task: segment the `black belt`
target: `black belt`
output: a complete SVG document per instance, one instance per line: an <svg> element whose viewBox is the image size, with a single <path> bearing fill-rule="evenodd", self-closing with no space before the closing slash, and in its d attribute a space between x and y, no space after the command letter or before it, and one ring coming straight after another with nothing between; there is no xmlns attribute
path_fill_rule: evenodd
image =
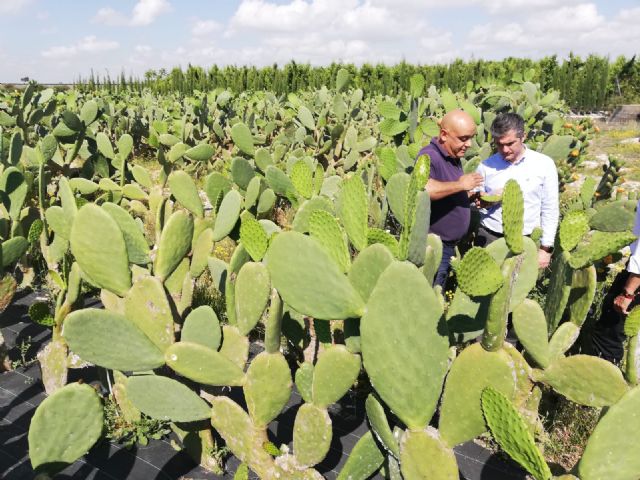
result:
<svg viewBox="0 0 640 480"><path fill-rule="evenodd" d="M504 234L499 232L494 231L490 229L483 225L480 225L479 228L484 230L488 233L492 234L493 236L500 237L504 237Z"/></svg>

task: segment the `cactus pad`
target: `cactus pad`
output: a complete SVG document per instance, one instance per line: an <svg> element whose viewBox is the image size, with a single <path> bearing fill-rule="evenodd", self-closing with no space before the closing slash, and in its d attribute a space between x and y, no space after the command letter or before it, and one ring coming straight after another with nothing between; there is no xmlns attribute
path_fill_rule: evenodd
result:
<svg viewBox="0 0 640 480"><path fill-rule="evenodd" d="M140 411L153 418L178 422L190 422L207 419L211 414L209 406L193 390L176 380L161 376L151 375L130 376L127 382L126 387L129 398Z"/></svg>
<svg viewBox="0 0 640 480"><path fill-rule="evenodd" d="M163 228L159 243L154 266L154 274L163 281L167 279L181 262L191 248L194 227L193 218L186 211L175 211L169 218Z"/></svg>
<svg viewBox="0 0 640 480"><path fill-rule="evenodd" d="M219 321L215 312L209 305L203 305L192 310L186 318L183 325L181 333L181 341L197 343L214 350L218 350L220 346L222 336Z"/></svg>
<svg viewBox="0 0 640 480"><path fill-rule="evenodd" d="M127 248L122 232L117 224L108 213L96 205L92 204L87 204L78 211L73 222L70 235L70 246L73 254L85 275L90 278L92 284L122 296L127 292L131 285L131 276L128 264Z"/></svg>
<svg viewBox="0 0 640 480"><path fill-rule="evenodd" d="M309 199L313 194L313 172L305 160L298 160L293 166L290 173L291 181L298 194L307 199Z"/></svg>
<svg viewBox="0 0 640 480"><path fill-rule="evenodd" d="M271 353L262 352L255 357L248 368L243 388L245 398L250 416L254 424L258 427L265 427L278 415L288 402L293 384L289 367L283 355L279 353Z"/></svg>
<svg viewBox="0 0 640 480"><path fill-rule="evenodd" d="M631 244L637 238L632 232L601 232L595 231L590 239L589 243L579 246L571 256L569 263L573 269L583 268L588 265L609 255L615 253L624 247Z"/></svg>
<svg viewBox="0 0 640 480"><path fill-rule="evenodd" d="M563 356L566 351L575 343L580 333L580 327L570 322L565 322L558 327L549 341L549 358L551 362Z"/></svg>
<svg viewBox="0 0 640 480"><path fill-rule="evenodd" d="M544 369L549 363L549 351L547 327L547 323L543 312L540 306L536 301L529 299L525 299L520 305L513 310L513 326L518 339L522 344L527 352L534 360L539 365Z"/></svg>
<svg viewBox="0 0 640 480"><path fill-rule="evenodd" d="M510 401L499 391L491 387L486 387L482 393L482 409L488 426L493 436L507 454L521 465L537 480L548 480L552 477L550 470L538 448L537 448L525 422Z"/></svg>
<svg viewBox="0 0 640 480"><path fill-rule="evenodd" d="M359 175L354 175L343 180L338 203L338 215L353 246L359 251L363 250L367 245L368 213L368 205L366 192L364 183Z"/></svg>
<svg viewBox="0 0 640 480"><path fill-rule="evenodd" d="M100 398L94 389L87 384L72 383L58 390L47 398L38 406L30 424L28 438L30 461L35 470L53 470L63 466L58 464L69 464L74 462L88 451L101 436L103 427L103 410Z"/></svg>
<svg viewBox="0 0 640 480"><path fill-rule="evenodd" d="M524 214L524 201L522 191L516 180L510 179L505 184L502 200L502 216L504 236L507 245L512 253L517 254L521 253L524 249L523 240Z"/></svg>
<svg viewBox="0 0 640 480"><path fill-rule="evenodd" d="M377 228L369 228L367 234L367 241L369 246L376 244L381 244L387 247L392 254L397 257L399 250L399 245L397 239L390 233L384 230Z"/></svg>
<svg viewBox="0 0 640 480"><path fill-rule="evenodd" d="M561 248L568 253L575 248L580 242L583 237L589 230L589 220L587 214L583 211L571 211L564 216L559 227L559 236Z"/></svg>
<svg viewBox="0 0 640 480"><path fill-rule="evenodd" d="M309 232L322 246L340 268L342 272L347 272L351 264L351 260L345 236L337 220L329 213L323 210L316 210L311 213L309 220Z"/></svg>
<svg viewBox="0 0 640 480"><path fill-rule="evenodd" d="M384 461L384 457L373 437L370 431L367 431L358 441L350 452L347 460L339 474L336 480L349 480L370 478L382 465Z"/></svg>
<svg viewBox="0 0 640 480"><path fill-rule="evenodd" d="M238 328L234 327L235 326L224 325L222 329L223 333L223 342L219 352L236 365L243 371L248 358L249 348L249 341L247 337L239 333Z"/></svg>
<svg viewBox="0 0 640 480"><path fill-rule="evenodd" d="M244 372L236 365L222 354L218 352L199 344L188 342L178 342L169 347L165 353L166 362L168 366L181 375L197 382L215 386L238 386L243 384Z"/></svg>
<svg viewBox="0 0 640 480"><path fill-rule="evenodd" d="M314 364L307 362L303 362L297 370L296 369L295 380L296 388L304 400L310 404L312 401L312 390L314 371Z"/></svg>
<svg viewBox="0 0 640 480"><path fill-rule="evenodd" d="M453 264L459 286L468 296L485 296L496 292L503 285L503 279L500 267L497 263L485 249L480 247L472 247L464 256L462 260Z"/></svg>
<svg viewBox="0 0 640 480"><path fill-rule="evenodd" d="M139 226L130 214L124 209L118 205L108 202L104 202L101 206L116 222L121 229L126 245L129 262L138 265L145 265L150 263L149 252L149 247L142 231Z"/></svg>
<svg viewBox="0 0 640 480"><path fill-rule="evenodd" d="M190 273L193 278L196 278L200 276L208 266L208 260L212 250L214 242L213 239L213 230L210 228L206 228L198 234L195 231L193 236L198 238L193 242L193 249L192 258L190 266Z"/></svg>
<svg viewBox="0 0 640 480"><path fill-rule="evenodd" d="M453 449L449 448L443 443L437 430L427 426L426 430L412 431L406 431L403 435L400 442L400 462L402 475L405 480L436 479L441 480L459 480L459 474Z"/></svg>
<svg viewBox="0 0 640 480"><path fill-rule="evenodd" d="M334 208L333 202L325 196L316 196L302 203L296 212L292 225L294 230L301 232L307 232L309 229L309 220L312 213L317 210L323 210L333 214Z"/></svg>
<svg viewBox="0 0 640 480"><path fill-rule="evenodd" d="M313 403L317 406L324 408L331 404L336 402L346 394L349 389L354 383L360 372L361 361L360 356L350 353L344 345L333 345L323 351L320 355L314 369L312 388L312 393Z"/></svg>
<svg viewBox="0 0 640 480"><path fill-rule="evenodd" d="M106 368L124 371L142 371L157 368L164 364L163 354L143 332L124 316L104 310L94 309L84 309L69 313L64 322L63 335L71 351L84 360Z"/></svg>
<svg viewBox="0 0 640 480"><path fill-rule="evenodd" d="M231 129L231 137L234 143L240 150L242 152L250 156L253 156L255 152L254 139L249 128L243 123L238 122Z"/></svg>
<svg viewBox="0 0 640 480"><path fill-rule="evenodd" d="M624 332L627 337L635 337L640 330L640 306L636 306L629 312L625 320L624 327Z"/></svg>
<svg viewBox="0 0 640 480"><path fill-rule="evenodd" d="M180 204L198 218L202 218L204 214L203 206L199 196L197 187L191 176L187 173L181 170L175 170L168 176L168 183L171 193Z"/></svg>
<svg viewBox="0 0 640 480"><path fill-rule="evenodd" d="M393 454L396 458L400 457L399 445L390 427L383 407L374 394L369 394L366 400L365 404L367 416L371 428L384 447Z"/></svg>
<svg viewBox="0 0 640 480"><path fill-rule="evenodd" d="M619 368L604 359L586 355L575 355L565 358L561 358L550 364L548 368L544 370L541 380L572 401L586 406L600 407L614 404L626 393L629 387L625 381Z"/></svg>
<svg viewBox="0 0 640 480"><path fill-rule="evenodd" d="M597 276L595 266L591 265L589 267L573 271L571 287L568 302L568 306L570 313L569 321L579 327L581 327L586 319L592 304L595 297L597 281Z"/></svg>
<svg viewBox="0 0 640 480"><path fill-rule="evenodd" d="M219 241L226 237L232 231L236 224L240 214L243 199L241 194L235 190L231 190L224 196L216 217L214 229L214 241Z"/></svg>
<svg viewBox="0 0 640 480"><path fill-rule="evenodd" d="M332 437L332 423L327 411L314 405L305 403L298 410L294 424L293 441L294 453L300 465L304 467L312 466L322 461L328 452Z"/></svg>
<svg viewBox="0 0 640 480"><path fill-rule="evenodd" d="M251 257L256 262L261 261L267 250L269 240L267 234L259 222L251 215L247 213L243 213L241 217L240 240Z"/></svg>
<svg viewBox="0 0 640 480"><path fill-rule="evenodd" d="M380 396L396 415L410 428L424 428L434 413L446 371L449 342L442 314L442 307L432 289L420 271L414 265L395 261L384 270L370 296L365 314L360 321L361 341L364 364L373 385Z"/></svg>
<svg viewBox="0 0 640 480"><path fill-rule="evenodd" d="M272 242L266 256L266 261L273 284L285 302L301 313L321 319L341 319L361 316L365 307L360 296L339 269L338 265L331 259L318 242L307 236L292 231L278 234Z"/></svg>
<svg viewBox="0 0 640 480"><path fill-rule="evenodd" d="M263 263L249 262L242 266L237 276L235 284L235 306L237 326L242 335L246 335L253 329L260 319L267 305L271 291L269 275L266 267Z"/></svg>

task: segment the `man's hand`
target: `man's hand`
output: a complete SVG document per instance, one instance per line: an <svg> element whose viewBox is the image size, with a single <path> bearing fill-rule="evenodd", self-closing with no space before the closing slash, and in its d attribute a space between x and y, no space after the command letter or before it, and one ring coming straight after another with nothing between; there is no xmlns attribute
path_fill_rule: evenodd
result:
<svg viewBox="0 0 640 480"><path fill-rule="evenodd" d="M483 178L481 174L477 173L471 173L469 174L465 174L461 176L458 180L461 190L468 191L480 186L483 182Z"/></svg>
<svg viewBox="0 0 640 480"><path fill-rule="evenodd" d="M617 295L614 300L613 305L615 311L622 314L626 314L628 313L627 309L632 301L633 300L622 295Z"/></svg>
<svg viewBox="0 0 640 480"><path fill-rule="evenodd" d="M552 254L551 253L541 249L539 249L538 252L538 263L539 269L543 269L548 267L550 263Z"/></svg>

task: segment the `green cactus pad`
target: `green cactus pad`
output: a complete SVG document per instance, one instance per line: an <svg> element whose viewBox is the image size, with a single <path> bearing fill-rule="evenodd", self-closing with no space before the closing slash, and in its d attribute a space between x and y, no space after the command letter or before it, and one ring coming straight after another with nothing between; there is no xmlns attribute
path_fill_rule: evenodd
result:
<svg viewBox="0 0 640 480"><path fill-rule="evenodd" d="M250 261L250 257L246 250L242 244L238 244L232 255L227 269L224 288L227 318L230 325L234 325L237 323L235 309L235 282L237 274L244 263Z"/></svg>
<svg viewBox="0 0 640 480"><path fill-rule="evenodd" d="M184 171L180 170L175 170L168 176L168 183L171 193L180 204L198 218L202 218L204 215L204 209L195 183L190 175Z"/></svg>
<svg viewBox="0 0 640 480"><path fill-rule="evenodd" d="M260 319L267 305L271 291L269 275L266 267L263 263L249 262L242 266L237 276L235 284L235 306L237 326L239 331L242 335L247 335L256 325Z"/></svg>
<svg viewBox="0 0 640 480"><path fill-rule="evenodd" d="M406 431L400 441L400 460L402 476L406 480L436 479L441 480L459 480L459 474L455 457L454 451L443 443L437 430L427 426L426 430L412 431Z"/></svg>
<svg viewBox="0 0 640 480"><path fill-rule="evenodd" d="M570 322L565 322L558 327L549 341L549 358L551 362L563 356L566 351L575 343L580 333L580 327Z"/></svg>
<svg viewBox="0 0 640 480"><path fill-rule="evenodd" d="M69 239L71 230L72 220L66 217L63 210L60 206L55 205L46 209L45 214L45 218L49 227L53 230L56 235L61 237L66 240Z"/></svg>
<svg viewBox="0 0 640 480"><path fill-rule="evenodd" d="M344 179L342 185L340 192L338 206L338 215L353 246L359 251L363 250L367 245L368 211L368 205L366 192L364 183L359 175L354 175Z"/></svg>
<svg viewBox="0 0 640 480"><path fill-rule="evenodd" d="M7 267L18 261L27 251L29 247L29 243L26 238L18 235L3 242L0 250L2 257L2 267Z"/></svg>
<svg viewBox="0 0 640 480"><path fill-rule="evenodd" d="M511 179L506 182L504 189L502 201L502 216L504 236L506 242L511 252L515 254L520 254L524 250L523 239L524 215L524 201L522 191L516 180Z"/></svg>
<svg viewBox="0 0 640 480"><path fill-rule="evenodd" d="M368 420L372 430L383 446L399 460L400 457L399 445L390 427L383 407L374 394L369 394L366 400L365 405Z"/></svg>
<svg viewBox="0 0 640 480"><path fill-rule="evenodd" d="M340 271L339 267L329 256L318 242L307 236L292 231L278 234L273 240L265 258L273 284L285 302L301 313L320 319L341 319L361 316L364 310L364 304L359 294Z"/></svg>
<svg viewBox="0 0 640 480"><path fill-rule="evenodd" d="M589 224L593 229L605 232L620 232L632 230L634 226L635 218L634 212L627 209L615 202L615 203L607 205L597 211L589 220Z"/></svg>
<svg viewBox="0 0 640 480"><path fill-rule="evenodd" d="M195 161L200 162L204 162L208 161L212 157L215 152L214 148L210 145L206 143L201 143L189 149L183 154L188 158Z"/></svg>
<svg viewBox="0 0 640 480"><path fill-rule="evenodd" d="M323 210L331 214L334 212L334 206L331 200L324 196L315 196L301 204L297 211L292 224L293 229L303 233L309 231L309 220L312 213L317 210Z"/></svg>
<svg viewBox="0 0 640 480"><path fill-rule="evenodd" d="M296 369L295 380L296 388L304 400L309 403L313 402L312 395L312 390L314 371L314 364L307 362L303 362L297 370Z"/></svg>
<svg viewBox="0 0 640 480"><path fill-rule="evenodd" d="M185 320L181 332L181 341L197 343L214 350L218 350L220 346L222 335L218 318L214 310L209 305L202 305L191 311Z"/></svg>
<svg viewBox="0 0 640 480"><path fill-rule="evenodd" d="M212 250L214 242L213 239L213 231L211 228L207 228L197 236L197 240L193 244L193 250L190 268L190 273L193 278L196 278L200 276L208 266L208 260Z"/></svg>
<svg viewBox="0 0 640 480"><path fill-rule="evenodd" d="M510 309L510 300L512 296L512 292L523 257L519 256L506 259L502 265L502 275L504 279L504 283L499 289L490 299L487 318L481 341L483 348L490 351L495 351L501 348L504 342L507 330L508 316Z"/></svg>
<svg viewBox="0 0 640 480"><path fill-rule="evenodd" d="M298 194L307 199L309 199L313 194L313 172L305 160L300 160L295 163L291 169L290 175L291 181Z"/></svg>
<svg viewBox="0 0 640 480"><path fill-rule="evenodd" d="M424 263L422 271L430 284L432 284L442 259L443 248L441 239L438 235L430 233L427 237L427 247L426 247Z"/></svg>
<svg viewBox="0 0 640 480"><path fill-rule="evenodd" d="M572 401L584 405L595 407L600 407L614 404L627 392L629 387L625 381L619 368L604 359L586 355L575 355L565 358L561 358L550 364L548 368L544 370L541 380Z"/></svg>
<svg viewBox="0 0 640 480"><path fill-rule="evenodd" d="M245 197L245 209L253 208L258 200L262 191L262 178L257 176L252 178L247 186Z"/></svg>
<svg viewBox="0 0 640 480"><path fill-rule="evenodd" d="M244 372L236 365L221 353L199 344L188 342L179 342L174 344L166 350L165 355L167 365L182 376L197 382L215 386L241 386L244 379Z"/></svg>
<svg viewBox="0 0 640 480"><path fill-rule="evenodd" d="M407 191L411 178L406 172L400 172L391 176L385 188L387 201L392 212L395 217L401 225L405 226L405 202Z"/></svg>
<svg viewBox="0 0 640 480"><path fill-rule="evenodd" d="M314 405L324 408L336 402L346 394L349 389L355 382L360 372L361 361L360 356L350 353L344 345L332 345L326 349L320 354L314 369L312 388L312 397Z"/></svg>
<svg viewBox="0 0 640 480"><path fill-rule="evenodd" d="M367 241L369 246L376 244L381 244L387 247L392 254L397 257L399 250L399 245L397 239L390 233L384 230L377 228L373 227L368 229L367 234Z"/></svg>
<svg viewBox="0 0 640 480"><path fill-rule="evenodd" d="M537 448L525 422L510 401L500 391L488 386L482 393L481 399L483 412L488 426L493 436L507 454L521 465L537 480L548 480L552 477L550 470L538 448Z"/></svg>
<svg viewBox="0 0 640 480"><path fill-rule="evenodd" d="M364 364L372 384L382 399L409 428L424 428L434 413L447 369L447 361L449 344L448 335L442 316L442 307L431 287L418 269L410 263L394 262L384 270L370 296L365 313L361 320L360 330Z"/></svg>
<svg viewBox="0 0 640 480"><path fill-rule="evenodd" d="M240 240L251 257L256 262L261 261L267 251L269 239L265 231L258 221L253 216L248 213L244 213L241 217Z"/></svg>
<svg viewBox="0 0 640 480"><path fill-rule="evenodd" d="M256 210L259 215L265 214L269 212L273 209L277 197L272 189L268 188L263 191L260 195L258 200L258 204Z"/></svg>
<svg viewBox="0 0 640 480"><path fill-rule="evenodd" d="M559 236L561 248L565 251L569 252L574 249L589 230L589 220L587 214L583 211L577 210L579 211L569 211L563 218L559 227Z"/></svg>
<svg viewBox="0 0 640 480"><path fill-rule="evenodd" d="M29 427L28 439L30 460L34 469L48 471L52 473L64 466L59 464L71 464L86 453L96 442L101 437L103 426L103 407L99 396L91 386L85 384L73 383L58 390L43 400L36 410Z"/></svg>
<svg viewBox="0 0 640 480"><path fill-rule="evenodd" d="M627 337L633 337L637 335L640 330L640 306L636 306L629 312L625 320L624 327L624 332Z"/></svg>
<svg viewBox="0 0 640 480"><path fill-rule="evenodd" d="M370 431L367 431L358 441L354 446L350 453L348 458L337 478L339 480L354 480L370 478L376 471L378 471L384 462L384 457Z"/></svg>
<svg viewBox="0 0 640 480"><path fill-rule="evenodd" d="M234 143L240 150L242 152L250 156L253 156L255 152L254 142L255 142L250 130L244 123L236 123L231 129L231 137Z"/></svg>
<svg viewBox="0 0 640 480"><path fill-rule="evenodd" d="M171 215L162 229L154 266L154 274L163 281L169 277L183 260L188 253L191 247L194 226L193 217L184 211L176 211Z"/></svg>
<svg viewBox="0 0 640 480"><path fill-rule="evenodd" d="M71 312L64 321L63 335L71 351L84 360L106 368L124 371L142 371L154 369L164 364L164 358L162 353L142 331L124 316L106 310L90 309L84 309Z"/></svg>
<svg viewBox="0 0 640 480"><path fill-rule="evenodd" d="M549 365L549 351L547 327L547 323L542 309L536 301L529 299L525 299L520 305L513 310L513 326L518 339L522 344L527 352L540 367L545 368Z"/></svg>
<svg viewBox="0 0 640 480"><path fill-rule="evenodd" d="M240 334L237 327L226 325L222 327L223 337L223 342L220 349L220 353L236 365L239 369L243 370L248 359L249 347L249 339L244 335Z"/></svg>
<svg viewBox="0 0 640 480"><path fill-rule="evenodd" d="M293 384L289 367L287 362L282 354L262 352L253 359L246 373L246 377L243 387L244 395L250 416L254 424L258 427L266 427L280 413L287 403L290 397Z"/></svg>
<svg viewBox="0 0 640 480"><path fill-rule="evenodd" d="M595 231L589 240L589 243L579 246L571 256L569 263L573 269L583 268L588 265L609 255L617 252L624 247L636 240L636 236L630 232L603 232Z"/></svg>
<svg viewBox="0 0 640 480"><path fill-rule="evenodd" d="M265 175L265 179L270 188L276 193L283 196L295 196L295 188L292 183L290 178L280 169L272 165L271 165L266 168Z"/></svg>
<svg viewBox="0 0 640 480"><path fill-rule="evenodd" d="M135 165L131 167L131 172L135 181L139 184L148 189L151 189L153 186L153 182L149 173L147 169L139 165Z"/></svg>
<svg viewBox="0 0 640 480"><path fill-rule="evenodd" d="M276 289L271 288L269 311L265 324L265 337L264 341L265 349L268 353L276 353L280 351L281 343L281 336L283 313L283 303Z"/></svg>
<svg viewBox="0 0 640 480"><path fill-rule="evenodd" d="M572 270L569 264L571 256L567 251L561 251L560 254L555 256L552 262L551 269L551 277L545 307L545 315L547 319L549 335L554 332L562 318L568 301L571 289L572 274Z"/></svg>
<svg viewBox="0 0 640 480"><path fill-rule="evenodd" d="M130 214L124 209L118 205L108 202L104 202L101 206L113 219L117 223L121 230L125 241L129 262L138 265L145 265L150 263L149 252L149 247L142 231L139 226Z"/></svg>
<svg viewBox="0 0 640 480"><path fill-rule="evenodd" d="M240 157L236 157L232 159L230 168L232 180L243 190L247 189L251 181L255 176L255 171L253 166L247 159Z"/></svg>
<svg viewBox="0 0 640 480"><path fill-rule="evenodd" d="M592 265L586 268L575 270L572 277L571 290L569 295L568 304L570 315L569 321L581 328L586 319L592 304L595 297L597 282L596 268Z"/></svg>
<svg viewBox="0 0 640 480"><path fill-rule="evenodd" d="M351 264L351 260L345 236L337 220L329 213L323 210L316 210L311 213L309 220L309 232L322 246L340 268L342 272L347 272Z"/></svg>
<svg viewBox="0 0 640 480"><path fill-rule="evenodd" d="M125 316L133 323L163 352L174 342L174 322L170 304L161 281L155 277L145 276L136 281L125 298Z"/></svg>
<svg viewBox="0 0 640 480"><path fill-rule="evenodd" d="M417 195L416 206L414 212L414 216L408 238L407 253L407 259L419 267L424 264L430 220L431 204L430 198L428 192L424 191L419 191ZM401 254L402 246L402 240L399 245L399 255Z"/></svg>
<svg viewBox="0 0 640 480"><path fill-rule="evenodd" d="M207 419L212 413L207 403L203 400L192 390L178 381L166 377L153 375L130 376L127 382L127 392L132 402L141 412L155 419L179 422L190 422Z"/></svg>
<svg viewBox="0 0 640 480"><path fill-rule="evenodd" d="M515 383L516 379L513 359L507 352L501 349L495 352L489 352L483 349L480 344L476 343L465 348L455 359L448 374L443 394L440 415L439 429L445 442L451 447L472 439L486 431L486 427L481 408L481 394L485 387L491 386L502 392L509 398L513 398L515 391Z"/></svg>
<svg viewBox="0 0 640 480"><path fill-rule="evenodd" d="M623 396L616 404L612 405L598 423L589 439L577 469L582 480L597 480L601 479L614 480L632 480L640 477L640 457L637 453L637 444L634 440L640 430L640 387L635 387Z"/></svg>
<svg viewBox="0 0 640 480"><path fill-rule="evenodd" d="M234 228L238 220L242 206L243 197L237 190L231 190L224 196L216 217L214 231L214 241L218 242L227 236Z"/></svg>
<svg viewBox="0 0 640 480"><path fill-rule="evenodd" d="M496 292L503 285L503 279L500 267L488 252L484 248L478 247L472 247L464 256L461 261L454 263L454 268L459 286L468 296L485 296Z"/></svg>
<svg viewBox="0 0 640 480"><path fill-rule="evenodd" d="M29 190L29 186L22 172L15 167L12 166L5 169L0 176L0 191L4 192L3 199L3 204L8 211L9 215L12 220L18 220ZM65 187L69 188L67 183Z"/></svg>
<svg viewBox="0 0 640 480"><path fill-rule="evenodd" d="M204 190L214 210L216 211L221 200L231 188L231 181L218 172L213 172L206 178Z"/></svg>
<svg viewBox="0 0 640 480"><path fill-rule="evenodd" d="M486 194L482 194L481 193L480 198L483 202L492 203L497 203L502 201L502 195L500 194L492 194L494 195Z"/></svg>
<svg viewBox="0 0 640 480"><path fill-rule="evenodd" d="M68 358L68 349L66 344L61 338L51 340L36 356L40 365L42 382L45 388L46 393L50 394L65 386L67 382L68 376L67 360ZM2 340L0 335L0 341Z"/></svg>
<svg viewBox="0 0 640 480"><path fill-rule="evenodd" d="M392 254L383 244L374 244L363 250L356 258L348 274L349 280L360 295L367 302L371 293L376 285L381 274L395 260Z"/></svg>
<svg viewBox="0 0 640 480"><path fill-rule="evenodd" d="M91 283L99 287L104 288L123 297L131 285L131 276L128 263L127 247L122 232L117 224L108 213L96 205L92 204L85 204L78 212L74 219L70 234L70 246L73 254L85 275L91 279Z"/></svg>
<svg viewBox="0 0 640 480"><path fill-rule="evenodd" d="M332 437L332 423L327 411L314 405L305 403L298 410L294 424L293 439L293 445L294 453L300 466L305 467L313 466L323 460L329 449Z"/></svg>

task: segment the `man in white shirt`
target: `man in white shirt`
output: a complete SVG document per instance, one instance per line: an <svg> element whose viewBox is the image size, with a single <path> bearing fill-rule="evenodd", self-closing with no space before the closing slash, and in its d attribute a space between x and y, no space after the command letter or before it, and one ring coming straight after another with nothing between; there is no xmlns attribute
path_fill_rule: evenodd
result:
<svg viewBox="0 0 640 480"><path fill-rule="evenodd" d="M557 170L554 161L548 156L529 149L524 143L524 119L516 113L504 113L497 116L491 126L491 132L497 152L481 163L477 170L483 177L483 190L489 194L500 194L508 180L515 179L522 190L524 201L524 235L530 235L536 227L541 227L542 233L538 255L539 268L546 268L549 264L559 219L558 182ZM481 211L481 223L474 243L479 246L484 246L503 235L502 214L501 202L490 204L483 204Z"/></svg>

